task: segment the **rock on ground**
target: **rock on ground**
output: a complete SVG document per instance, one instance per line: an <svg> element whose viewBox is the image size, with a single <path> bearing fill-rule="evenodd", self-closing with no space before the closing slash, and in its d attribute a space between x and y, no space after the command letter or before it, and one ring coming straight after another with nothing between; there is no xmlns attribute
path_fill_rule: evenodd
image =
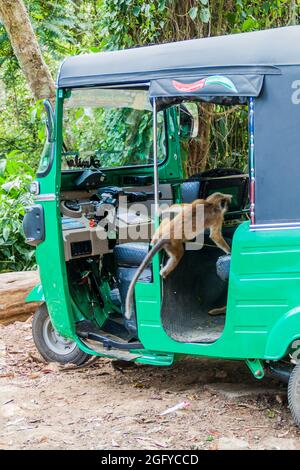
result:
<svg viewBox="0 0 300 470"><path fill-rule="evenodd" d="M4 273L0 275L0 324L9 324L16 320L25 320L36 308L38 304L34 303L25 303L25 298L34 286L39 283L39 275L37 271L23 271L25 272Z"/></svg>
<svg viewBox="0 0 300 470"><path fill-rule="evenodd" d="M250 448L249 442L246 442L248 441L242 439L234 438L223 437L218 440L218 450L246 450Z"/></svg>
<svg viewBox="0 0 300 470"><path fill-rule="evenodd" d="M300 441L295 439L283 438L270 437L263 440L261 448L263 450L299 450L300 448Z"/></svg>

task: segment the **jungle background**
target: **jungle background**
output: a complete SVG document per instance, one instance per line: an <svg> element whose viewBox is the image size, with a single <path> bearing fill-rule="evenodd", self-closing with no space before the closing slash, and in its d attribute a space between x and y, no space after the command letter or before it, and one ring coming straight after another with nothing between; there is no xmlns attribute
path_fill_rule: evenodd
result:
<svg viewBox="0 0 300 470"><path fill-rule="evenodd" d="M29 201L28 186L34 177L45 140L45 125L43 119L43 98L54 96L54 81L60 64L65 56L84 53L119 49L144 45L225 34L251 31L300 23L300 0L150 0L0 0L0 272L28 270L35 265L34 253L24 242L21 224L24 213L24 207ZM242 125L248 117L244 110L233 113L214 105L200 106L200 130L198 138L189 145L188 172L194 173L210 166L231 166L238 163L242 168L247 158L247 136Z"/></svg>

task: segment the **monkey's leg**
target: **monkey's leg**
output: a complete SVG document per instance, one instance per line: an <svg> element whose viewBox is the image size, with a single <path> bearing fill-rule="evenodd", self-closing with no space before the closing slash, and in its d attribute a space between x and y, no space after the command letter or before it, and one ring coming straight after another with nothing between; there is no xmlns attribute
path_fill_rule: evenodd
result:
<svg viewBox="0 0 300 470"><path fill-rule="evenodd" d="M224 314L226 313L226 306L224 306L224 307L212 309L208 312L208 314L214 316Z"/></svg>
<svg viewBox="0 0 300 470"><path fill-rule="evenodd" d="M183 256L184 252L184 248L182 242L181 244L175 247L171 247L169 246L165 247L165 250L169 257L169 258L165 266L161 269L160 274L163 278L166 278L176 267Z"/></svg>
<svg viewBox="0 0 300 470"><path fill-rule="evenodd" d="M231 251L229 246L226 241L225 241L221 232L221 228L219 227L212 227L210 231L210 237L220 249L221 249L227 254L231 253L229 252Z"/></svg>

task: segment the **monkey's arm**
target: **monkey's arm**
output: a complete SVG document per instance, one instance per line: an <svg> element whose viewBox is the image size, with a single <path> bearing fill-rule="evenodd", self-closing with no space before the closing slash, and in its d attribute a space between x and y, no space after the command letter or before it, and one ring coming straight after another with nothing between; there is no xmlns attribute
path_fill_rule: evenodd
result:
<svg viewBox="0 0 300 470"><path fill-rule="evenodd" d="M230 247L224 239L221 231L221 227L219 226L213 226L215 227L211 227L210 233L210 237L220 249L221 249L227 254L229 254L231 251Z"/></svg>

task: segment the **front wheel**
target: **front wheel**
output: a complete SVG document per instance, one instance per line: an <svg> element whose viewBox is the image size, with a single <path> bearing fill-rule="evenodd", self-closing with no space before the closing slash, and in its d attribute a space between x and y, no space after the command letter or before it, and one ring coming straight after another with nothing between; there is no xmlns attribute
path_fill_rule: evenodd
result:
<svg viewBox="0 0 300 470"><path fill-rule="evenodd" d="M33 317L32 326L32 333L34 342L41 356L48 362L57 362L63 364L72 363L78 365L85 363L91 356L81 351L75 342L65 338L58 333L53 327L47 309L46 303L43 303L36 311Z"/></svg>
<svg viewBox="0 0 300 470"><path fill-rule="evenodd" d="M297 364L294 368L289 379L288 388L288 399L289 407L291 411L293 418L298 427L300 427L300 364Z"/></svg>

